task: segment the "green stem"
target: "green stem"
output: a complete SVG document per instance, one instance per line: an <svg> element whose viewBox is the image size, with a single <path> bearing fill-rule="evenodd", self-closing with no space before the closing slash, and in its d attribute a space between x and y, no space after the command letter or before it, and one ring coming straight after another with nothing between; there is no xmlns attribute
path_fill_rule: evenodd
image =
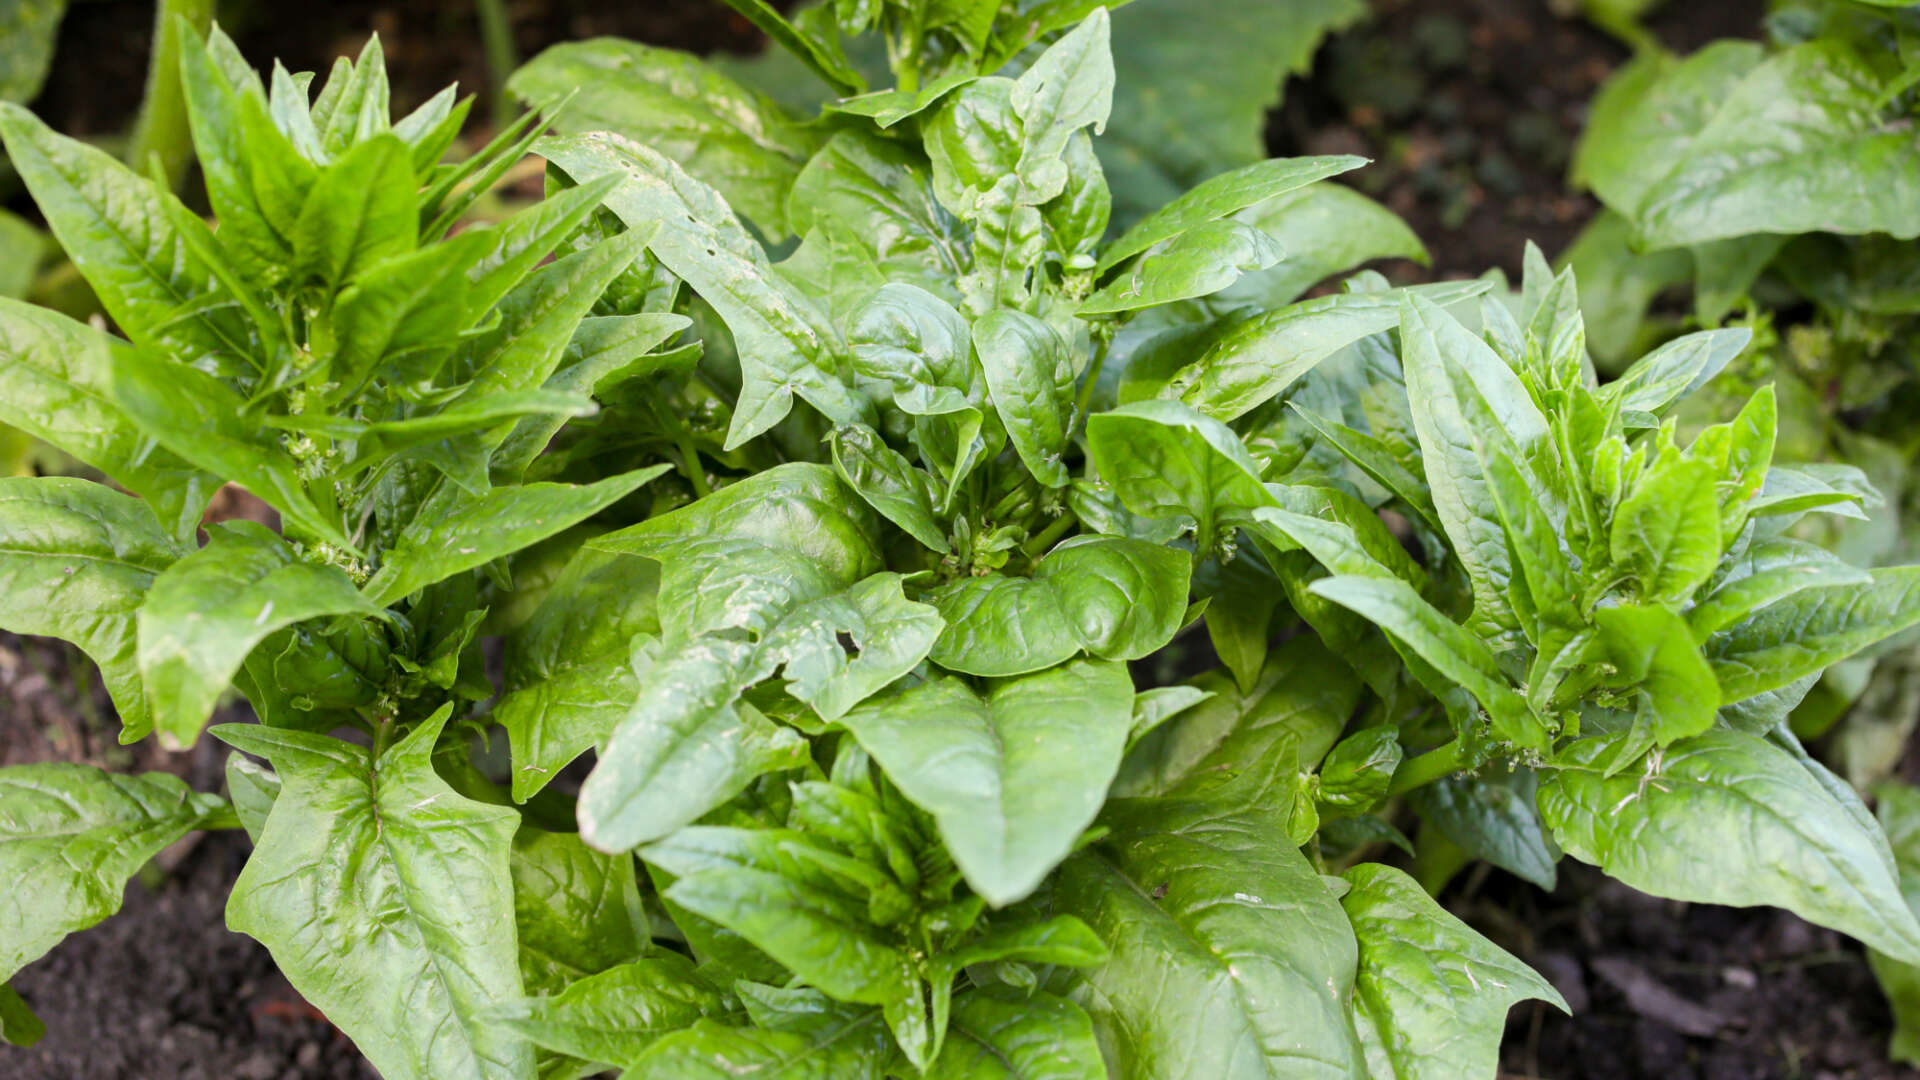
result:
<svg viewBox="0 0 1920 1080"><path fill-rule="evenodd" d="M491 111L494 125L499 128L511 120L515 108L505 88L507 79L518 66L517 52L513 40L511 22L504 0L474 0L480 27L484 57L488 68L492 99Z"/></svg>
<svg viewBox="0 0 1920 1080"><path fill-rule="evenodd" d="M1038 559L1077 524L1077 517L1070 511L1063 511L1061 515L1055 519L1042 531L1026 541L1022 548L1023 553L1030 559Z"/></svg>
<svg viewBox="0 0 1920 1080"><path fill-rule="evenodd" d="M1464 750L1457 739L1434 749L1402 762L1393 775L1388 791L1390 796L1398 796L1440 780L1466 767Z"/></svg>
<svg viewBox="0 0 1920 1080"><path fill-rule="evenodd" d="M1099 340L1097 349L1087 370L1075 402L1076 424L1087 416L1091 398L1102 372L1109 349L1110 339L1104 337Z"/></svg>
<svg viewBox="0 0 1920 1080"><path fill-rule="evenodd" d="M127 151L127 163L136 171L145 172L156 155L169 188L178 191L193 153L191 136L179 74L180 33L184 29L203 36L212 24L213 0L161 0L156 6L154 44L144 98Z"/></svg>

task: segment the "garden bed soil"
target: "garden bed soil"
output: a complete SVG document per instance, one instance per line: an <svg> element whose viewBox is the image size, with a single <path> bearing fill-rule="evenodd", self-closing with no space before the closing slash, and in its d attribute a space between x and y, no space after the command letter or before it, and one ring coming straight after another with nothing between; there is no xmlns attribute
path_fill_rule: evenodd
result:
<svg viewBox="0 0 1920 1080"><path fill-rule="evenodd" d="M1568 862L1559 888L1549 895L1497 872L1471 875L1445 897L1452 908L1546 974L1577 1007L1573 1018L1530 1002L1512 1011L1501 1067L1507 1080L1892 1080L1920 1075L1884 1062L1890 1019L1857 945L1782 912L1678 904L1646 897ZM1312 77L1294 82L1268 130L1274 153L1360 152L1376 159L1359 183L1408 219L1434 252L1434 267L1392 266L1395 278L1468 276L1495 264L1515 273L1528 237L1553 254L1571 240L1596 207L1564 186L1565 163L1593 90L1627 53L1599 30L1554 16L1540 0L1372 0L1376 16L1323 51ZM247 855L245 837L226 832L176 846L128 889L126 910L18 974L13 983L46 1019L48 1036L32 1050L0 1048L0 1075L12 1080L299 1079L374 1077L349 1044L285 983L260 945L224 930L223 902ZM403 106L456 78L473 90L487 84L470 4L349 0L284 8L246 5L232 27L249 56L281 56L294 70L324 68L334 54L356 51L370 29L380 30ZM118 770L169 769L203 790L219 790L224 754L208 739L185 755L116 744L111 708L82 663L56 643L0 636L0 765L49 760L94 761ZM38 108L61 129L108 133L126 124L143 79L148 3L75 4L61 35L62 62ZM556 41L607 33L697 50L754 48L758 37L744 20L705 0L610 6L581 0L518 0L510 5L522 57ZM1669 45L1687 50L1715 37L1756 33L1759 2L1671 4L1654 26Z"/></svg>

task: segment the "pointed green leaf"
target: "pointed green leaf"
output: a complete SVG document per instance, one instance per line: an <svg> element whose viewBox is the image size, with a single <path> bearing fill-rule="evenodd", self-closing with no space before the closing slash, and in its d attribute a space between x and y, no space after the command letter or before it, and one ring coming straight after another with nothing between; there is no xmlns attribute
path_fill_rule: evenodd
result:
<svg viewBox="0 0 1920 1080"><path fill-rule="evenodd" d="M538 1046L587 1062L620 1065L637 1060L655 1040L706 1017L718 1017L727 1013L725 997L700 979L689 960L677 953L664 952L657 956L636 960L573 983L554 996L530 997L495 1010L498 1021Z"/></svg>
<svg viewBox="0 0 1920 1080"><path fill-rule="evenodd" d="M1920 622L1920 567L1897 567L1872 571L1871 582L1806 589L1790 595L1707 639L1704 650L1720 686L1722 704L1730 704L1788 685Z"/></svg>

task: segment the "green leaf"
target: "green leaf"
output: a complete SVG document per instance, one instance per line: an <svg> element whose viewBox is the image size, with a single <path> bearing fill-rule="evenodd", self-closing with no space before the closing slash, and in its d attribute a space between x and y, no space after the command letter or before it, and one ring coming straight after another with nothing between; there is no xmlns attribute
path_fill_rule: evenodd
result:
<svg viewBox="0 0 1920 1080"><path fill-rule="evenodd" d="M580 182L611 174L623 178L605 202L631 229L659 223L659 231L649 244L654 255L717 310L733 334L742 365L743 386L726 443L730 450L771 428L788 413L795 392L835 422L861 421L865 408L838 376L845 347L826 315L773 270L759 245L748 235L718 193L656 150L614 135L595 133L542 141L539 152Z"/></svg>
<svg viewBox="0 0 1920 1080"><path fill-rule="evenodd" d="M1560 852L1546 832L1536 805L1537 781L1531 769L1494 769L1474 778L1445 778L1411 792L1408 798L1423 822L1430 824L1472 857L1482 859L1546 890L1555 888Z"/></svg>
<svg viewBox="0 0 1920 1080"><path fill-rule="evenodd" d="M840 477L878 512L928 548L946 555L952 550L934 510L935 495L933 479L884 442L870 427L851 425L837 428L830 438L834 465Z"/></svg>
<svg viewBox="0 0 1920 1080"><path fill-rule="evenodd" d="M1058 546L1039 563L1031 580L998 575L959 578L930 592L926 597L947 624L929 658L949 670L984 676L1018 675L1052 666L1084 652L1105 660L1134 660L1146 657L1170 641L1185 617L1191 561L1186 552L1122 537L1080 537Z"/></svg>
<svg viewBox="0 0 1920 1080"><path fill-rule="evenodd" d="M1414 651L1445 678L1469 691L1489 713L1495 737L1521 748L1545 750L1551 738L1524 698L1514 691L1485 643L1426 602L1411 586L1400 580L1342 575L1315 581L1309 590L1363 615Z"/></svg>
<svg viewBox="0 0 1920 1080"><path fill-rule="evenodd" d="M657 465L583 485L540 483L498 488L475 498L449 484L441 484L419 509L384 557L384 563L363 589L374 602L384 607L439 581L527 547L583 521L671 469L669 465Z"/></svg>
<svg viewBox="0 0 1920 1080"><path fill-rule="evenodd" d="M277 774L236 751L229 754L225 770L229 794L235 813L251 842L257 846L273 803L283 786Z"/></svg>
<svg viewBox="0 0 1920 1080"><path fill-rule="evenodd" d="M551 996L530 997L498 1008L490 1016L537 1046L588 1062L619 1065L636 1061L659 1037L684 1028L705 1017L723 1016L728 1010L723 995L699 979L691 961L676 953L664 952L657 956L636 960L580 980Z"/></svg>
<svg viewBox="0 0 1920 1080"><path fill-rule="evenodd" d="M0 1043L26 1048L37 1044L45 1033L44 1023L33 1013L31 1009L10 986L0 982Z"/></svg>
<svg viewBox="0 0 1920 1080"><path fill-rule="evenodd" d="M1888 838L1894 857L1901 888L1911 910L1920 899L1920 791L1906 784L1888 783L1875 788L1878 820ZM1894 1016L1894 1028L1887 1055L1897 1062L1911 1065L1920 1060L1920 967L1900 962L1880 953L1870 952L1869 960Z"/></svg>
<svg viewBox="0 0 1920 1080"><path fill-rule="evenodd" d="M8 0L0 6L0 100L25 103L37 96L51 67L56 36L67 5L66 0Z"/></svg>
<svg viewBox="0 0 1920 1080"><path fill-rule="evenodd" d="M660 1039L622 1075L629 1080L645 1080L649 1077L673 1077L677 1080L881 1080L884 1058L861 1038L865 1031L855 1027L821 1034L728 1027L705 1019L686 1029ZM876 1013L868 1023L876 1027L880 1021Z"/></svg>
<svg viewBox="0 0 1920 1080"><path fill-rule="evenodd" d="M930 1080L1106 1080L1108 1074L1089 1018L1079 1005L1043 992L1028 997L1000 996L978 988L956 994L944 1049L924 1075Z"/></svg>
<svg viewBox="0 0 1920 1080"><path fill-rule="evenodd" d="M728 203L775 238L791 231L782 208L809 149L810 139L767 98L739 84L700 59L680 52L612 38L553 45L511 75L506 90L530 106L549 113L552 126L561 133L613 132L643 144L682 164L691 175L717 190Z"/></svg>
<svg viewBox="0 0 1920 1080"><path fill-rule="evenodd" d="M1281 261L1286 250L1268 234L1238 221L1209 221L1188 230L1143 255L1132 268L1089 297L1081 306L1081 315L1105 314L1137 310L1213 294L1236 282L1244 274L1265 269Z"/></svg>
<svg viewBox="0 0 1920 1080"><path fill-rule="evenodd" d="M1641 891L1690 902L1781 906L1815 923L1847 933L1907 963L1920 963L1920 927L1902 897L1884 837L1793 755L1762 738L1729 731L1716 731L1674 744L1609 778L1599 768L1616 754L1624 734L1574 743L1541 785L1539 799L1543 817L1566 852Z"/></svg>
<svg viewBox="0 0 1920 1080"><path fill-rule="evenodd" d="M1075 374L1069 345L1052 326L1020 311L996 309L974 323L972 331L973 344L997 412L1018 455L1037 480L1050 487L1064 487L1071 478L1062 460L1068 441L1068 426L1072 418L1072 391Z"/></svg>
<svg viewBox="0 0 1920 1080"><path fill-rule="evenodd" d="M1562 996L1538 974L1440 907L1411 877L1391 867L1369 862L1344 872L1351 889L1340 898L1360 945L1354 1016L1371 1075L1399 1080L1447 1080L1495 1074L1508 1009L1521 1000L1538 999L1570 1012Z"/></svg>
<svg viewBox="0 0 1920 1080"><path fill-rule="evenodd" d="M640 957L648 949L648 922L643 909L632 858L606 855L590 850L576 834L549 832L523 823L514 837L511 860L516 932L522 976L530 993L555 993ZM542 1046L571 1053L528 1032L520 1030ZM592 1061L625 1060L576 1053Z"/></svg>
<svg viewBox="0 0 1920 1080"><path fill-rule="evenodd" d="M1148 519L1183 518L1195 523L1199 536L1206 540L1250 508L1271 504L1272 498L1261 484L1261 468L1232 429L1181 402L1146 399L1090 416L1087 431L1089 452L1102 478L1112 485L1127 509Z"/></svg>
<svg viewBox="0 0 1920 1080"><path fill-rule="evenodd" d="M46 763L0 768L0 880L7 881L0 908L0 984L72 933L95 925L120 909L127 880L164 848L227 808L217 796L195 793L173 775L155 772L136 776L110 774L90 765Z"/></svg>
<svg viewBox="0 0 1920 1080"><path fill-rule="evenodd" d="M335 567L305 562L279 537L256 523L240 521L210 527L210 545L174 563L154 581L138 614L139 665L153 722L165 745L190 746L253 647L275 631L311 619L342 615L384 617L383 609L362 596L346 573Z"/></svg>
<svg viewBox="0 0 1920 1080"><path fill-rule="evenodd" d="M0 625L15 633L46 635L73 642L98 664L123 726L122 739L132 742L152 730L153 723L141 682L137 652L136 614L154 580L183 554L139 501L99 484L73 478L0 478Z"/></svg>
<svg viewBox="0 0 1920 1080"><path fill-rule="evenodd" d="M396 137L381 136L357 143L320 173L307 198L292 232L293 265L289 268L296 276L317 278L324 286L335 287L368 266L414 249L418 240L419 214L410 148Z"/></svg>
<svg viewBox="0 0 1920 1080"><path fill-rule="evenodd" d="M1623 413L1643 412L1656 416L1712 379L1736 356L1744 350L1753 337L1747 327L1696 332L1674 339L1637 361L1600 391L1603 402Z"/></svg>
<svg viewBox="0 0 1920 1080"><path fill-rule="evenodd" d="M1504 590L1514 572L1501 519L1490 491L1486 464L1499 452L1517 464L1529 460L1530 453L1547 438L1547 423L1514 371L1490 347L1424 298L1409 297L1402 307L1402 338L1407 390L1435 508L1469 580L1475 605L1468 626L1489 637L1515 624Z"/></svg>
<svg viewBox="0 0 1920 1080"><path fill-rule="evenodd" d="M1419 286L1400 291L1338 294L1300 302L1252 317L1234 325L1193 362L1180 369L1161 391L1159 396L1178 398L1216 420L1234 420L1279 394L1328 357L1363 338L1396 326L1401 320L1403 297L1418 297L1437 305L1451 304L1485 292L1486 282L1472 281Z"/></svg>
<svg viewBox="0 0 1920 1080"><path fill-rule="evenodd" d="M0 299L0 421L45 441L104 472L122 486L145 497L168 531L183 539L191 535L218 482L153 443L120 408L113 395L114 356L132 349L114 338L41 307Z"/></svg>
<svg viewBox="0 0 1920 1080"><path fill-rule="evenodd" d="M1758 611L1745 620L1708 637L1703 649L1719 684L1721 704L1731 704L1788 685L1920 622L1920 567L1897 567L1871 571L1871 582L1800 590Z"/></svg>
<svg viewBox="0 0 1920 1080"><path fill-rule="evenodd" d="M1593 618L1598 640L1615 673L1606 680L1608 685L1637 687L1641 693L1635 728L1657 746L1703 733L1713 724L1720 700L1714 675L1684 619L1665 608L1622 605L1594 610Z"/></svg>
<svg viewBox="0 0 1920 1080"><path fill-rule="evenodd" d="M511 797L522 803L538 792L567 764L608 737L638 696L640 684L633 668L635 639L644 641L661 633L656 607L659 567L653 560L587 549L578 552L529 619L506 636L504 684L493 718L507 731L513 764Z"/></svg>
<svg viewBox="0 0 1920 1080"><path fill-rule="evenodd" d="M1132 719L1133 688L1125 666L1078 660L1061 668L997 683L982 697L955 678L938 678L846 714L840 720L910 800L934 816L949 851L975 891L998 907L1025 897L1072 849L1082 829L1091 823L1120 764Z"/></svg>
<svg viewBox="0 0 1920 1080"><path fill-rule="evenodd" d="M164 209L163 193L103 152L52 132L28 111L0 101L0 133L9 156L65 253L86 269L86 279L112 319L138 344L155 346L186 361L249 356L243 317L220 302L222 295L202 261L188 250L172 227Z"/></svg>
<svg viewBox="0 0 1920 1080"><path fill-rule="evenodd" d="M786 194L787 217L801 236L817 227L844 236L867 249L895 282L914 281L935 292L955 297L955 281L968 262L960 224L935 200L927 158L911 148L862 130L840 131L812 157Z"/></svg>
<svg viewBox="0 0 1920 1080"><path fill-rule="evenodd" d="M1085 973L1069 997L1090 1013L1107 1059L1123 1080L1211 1080L1224 1076L1268 1078L1349 1078L1359 1073L1360 1057L1348 1011L1358 956L1352 928L1317 872L1287 838L1287 813L1295 778L1292 754L1272 754L1235 779L1221 782L1219 772L1187 781L1162 798L1114 800L1102 820L1114 831L1098 850L1068 859L1055 886L1055 908L1077 914L1105 940L1112 954L1103 965Z"/></svg>
<svg viewBox="0 0 1920 1080"><path fill-rule="evenodd" d="M1287 254L1278 265L1248 274L1213 296L1212 303L1221 308L1232 306L1268 310L1290 303L1316 283L1374 259L1401 258L1428 263L1427 251L1413 232L1396 214L1343 184L1313 184L1260 201L1237 214L1235 218L1270 235Z"/></svg>
<svg viewBox="0 0 1920 1080"><path fill-rule="evenodd" d="M1228 217L1239 211L1365 164L1365 159L1349 155L1271 159L1231 170L1203 181L1135 224L1104 250L1095 273L1103 275L1123 261L1199 227Z"/></svg>
<svg viewBox="0 0 1920 1080"><path fill-rule="evenodd" d="M1700 104L1702 124L1633 210L1644 241L1655 248L1761 233L1885 232L1906 240L1920 234L1920 153L1901 120L1884 108L1890 88L1849 43L1824 37L1789 48L1753 66L1720 95ZM1643 160L1636 166L1644 170L1661 159Z"/></svg>
<svg viewBox="0 0 1920 1080"><path fill-rule="evenodd" d="M977 80L980 76L961 71L956 71L941 76L927 83L915 92L897 88L841 98L823 106L825 111L868 117L881 129L885 130L930 108L952 91Z"/></svg>
<svg viewBox="0 0 1920 1080"><path fill-rule="evenodd" d="M1785 537L1774 537L1754 542L1728 570L1719 575L1711 591L1684 615L1696 640L1705 641L1710 635L1735 624L1767 606L1806 589L1845 586L1865 586L1873 582L1870 573L1850 565L1814 544Z"/></svg>
<svg viewBox="0 0 1920 1080"><path fill-rule="evenodd" d="M351 552L354 548L335 519L337 512L324 511L309 493L302 467L265 426L252 419L242 397L217 377L144 349L115 351L111 357L115 394L122 409L165 449L216 477L238 484L279 511L290 529Z"/></svg>
<svg viewBox="0 0 1920 1080"><path fill-rule="evenodd" d="M380 755L330 737L247 725L221 725L214 734L238 749L269 758L284 780L260 841L237 882L227 907L228 927L262 941L296 990L350 1036L382 1075L397 1080L518 1079L532 1072L531 1050L518 1035L487 1019L492 1009L521 997L521 980L511 927L515 916L509 853L519 814L459 796L435 773L430 756L452 708L446 706Z"/></svg>

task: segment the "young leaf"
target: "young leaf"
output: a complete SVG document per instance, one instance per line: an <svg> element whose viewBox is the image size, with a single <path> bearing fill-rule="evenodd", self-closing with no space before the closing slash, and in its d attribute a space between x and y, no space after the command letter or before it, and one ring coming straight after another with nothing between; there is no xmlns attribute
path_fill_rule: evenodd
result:
<svg viewBox="0 0 1920 1080"><path fill-rule="evenodd" d="M0 875L9 885L0 898L0 985L20 969L40 957L67 935L95 925L120 909L127 881L152 858L191 829L206 826L226 811L226 803L216 796L192 792L175 776L157 772L134 776L110 774L90 765L46 763L0 768Z"/></svg>
<svg viewBox="0 0 1920 1080"><path fill-rule="evenodd" d="M949 851L975 891L998 907L1022 898L1066 855L1097 812L1118 767L1131 725L1133 689L1124 666L1079 660L1060 668L994 684L983 698L957 679L941 677L849 713L840 720L912 802L934 815Z"/></svg>
<svg viewBox="0 0 1920 1080"><path fill-rule="evenodd" d="M1344 872L1351 889L1340 898L1359 943L1359 966L1355 991L1355 1020L1372 1075L1407 1080L1444 1080L1495 1073L1508 1008L1521 1000L1538 999L1570 1012L1560 993L1535 972L1440 907L1413 879L1397 869L1371 862Z"/></svg>
<svg viewBox="0 0 1920 1080"><path fill-rule="evenodd" d="M974 323L972 330L973 344L995 406L1017 453L1033 475L1048 487L1066 486L1070 476L1061 459L1066 449L1072 406L1073 373L1069 346L1050 325L1022 312L999 308Z"/></svg>
<svg viewBox="0 0 1920 1080"><path fill-rule="evenodd" d="M1131 257L1206 224L1320 180L1360 167L1366 161L1353 155L1270 159L1220 174L1202 182L1141 220L1106 248L1095 273L1102 274Z"/></svg>
<svg viewBox="0 0 1920 1080"><path fill-rule="evenodd" d="M1855 813L1788 752L1760 737L1718 730L1673 745L1608 778L1599 769L1617 754L1624 733L1575 743L1540 786L1541 815L1566 853L1597 866L1629 886L1673 899L1733 905L1775 905L1850 935L1907 963L1920 963L1920 926L1901 895L1884 836Z"/></svg>
<svg viewBox="0 0 1920 1080"><path fill-rule="evenodd" d="M175 746L191 745L253 647L274 631L310 619L339 615L384 616L382 608L363 597L346 573L337 568L302 561L279 537L257 523L241 521L212 527L210 545L173 564L154 581L138 614L139 666L153 720L163 742Z"/></svg>
<svg viewBox="0 0 1920 1080"><path fill-rule="evenodd" d="M552 996L530 997L498 1007L490 1017L539 1047L587 1062L621 1065L637 1060L659 1037L685 1028L702 1018L726 1016L728 1006L722 994L702 981L689 960L674 952L664 952L578 980Z"/></svg>
<svg viewBox="0 0 1920 1080"><path fill-rule="evenodd" d="M122 741L135 741L152 730L153 722L141 682L137 648L136 615L155 579L184 553L159 528L150 511L136 500L88 480L49 478L0 478L0 625L15 633L48 635L73 642L97 663L122 722Z"/></svg>
<svg viewBox="0 0 1920 1080"><path fill-rule="evenodd" d="M520 998L522 985L511 927L514 915L509 853L519 816L510 809L477 803L456 793L435 773L430 756L452 708L446 706L376 758L368 750L330 737L247 725L221 725L213 733L238 749L269 758L284 780L260 842L235 886L227 908L228 926L265 944L293 986L352 1038L382 1075L397 1080L517 1080L531 1073L531 1050L521 1036L487 1019L493 1009Z"/></svg>
<svg viewBox="0 0 1920 1080"><path fill-rule="evenodd" d="M1920 622L1920 567L1897 567L1871 571L1871 582L1808 589L1796 592L1707 639L1704 650L1720 686L1722 704L1732 704L1787 685Z"/></svg>

